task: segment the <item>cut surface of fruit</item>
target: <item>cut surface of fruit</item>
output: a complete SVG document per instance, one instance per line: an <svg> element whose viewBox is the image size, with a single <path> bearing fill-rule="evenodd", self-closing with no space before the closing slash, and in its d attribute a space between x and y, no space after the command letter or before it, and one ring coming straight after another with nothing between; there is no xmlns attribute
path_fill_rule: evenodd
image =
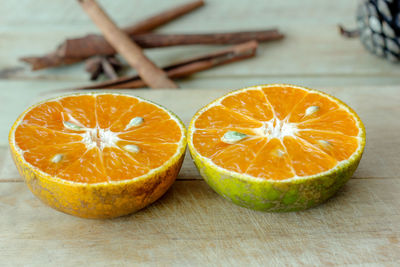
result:
<svg viewBox="0 0 400 267"><path fill-rule="evenodd" d="M179 145L184 135L180 123L165 110L151 103L130 96L108 94L82 95L64 97L43 103L35 107L26 113L15 130L15 144L27 162L43 171L58 169L47 173L56 177L74 182L90 183L107 182L129 179L141 176L162 165L177 153ZM125 169L125 173L120 173L121 168ZM134 152L131 147L135 147Z"/></svg>
<svg viewBox="0 0 400 267"><path fill-rule="evenodd" d="M347 159L361 147L364 133L357 117L345 106L337 100L327 95L317 92L291 86L266 86L247 89L229 94L201 111L194 120L190 138L196 151L202 156L209 159L217 166L232 171L258 178L278 180L314 175L331 169ZM243 139L230 141L225 137L230 134L242 135ZM266 172L265 168L277 168Z"/></svg>
<svg viewBox="0 0 400 267"><path fill-rule="evenodd" d="M200 171L207 181L212 184L214 179L220 179L224 176L257 182L263 181L289 183L296 180L301 181L308 179L324 177L358 164L365 144L365 132L362 122L352 110L340 100L318 91L292 85L276 84L251 87L232 92L214 101L199 111L193 118L189 127L188 142L191 153L197 166L202 166ZM207 173L212 173L220 178L208 177ZM230 195L225 192L220 192L226 196Z"/></svg>
<svg viewBox="0 0 400 267"><path fill-rule="evenodd" d="M186 143L185 127L176 116L164 108L148 101L133 96L107 93L101 94L94 93L63 96L40 103L32 107L23 113L15 123L11 130L9 140L13 156L20 171L28 182L40 180L44 183L57 183L61 186L66 185L78 187L108 188L129 186L129 184L137 184L136 191L141 186L147 186L141 190L145 201L133 205L136 209L152 198L146 198L146 194L150 195L160 186L168 187L175 178L182 162ZM97 217L89 212L82 212L82 217ZM41 195L46 188L41 188L37 194ZM36 190L36 185L31 184L31 189ZM165 181L154 181L158 179L165 179ZM152 182L159 183L152 186ZM62 207L55 207L64 211ZM51 200L55 202L61 200Z"/></svg>

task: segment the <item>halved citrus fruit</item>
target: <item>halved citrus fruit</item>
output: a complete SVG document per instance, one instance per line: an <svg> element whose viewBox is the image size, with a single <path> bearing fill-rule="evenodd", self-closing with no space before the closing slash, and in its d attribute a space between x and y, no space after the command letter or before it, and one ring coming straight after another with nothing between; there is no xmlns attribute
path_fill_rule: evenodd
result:
<svg viewBox="0 0 400 267"><path fill-rule="evenodd" d="M257 210L274 211L291 211L305 209L321 203L333 195L351 176L357 167L362 155L365 143L365 132L363 124L355 112L339 100L319 91L291 85L274 84L251 87L232 92L214 101L197 112L190 124L188 131L188 144L194 162L205 180L217 193L239 205Z"/></svg>
<svg viewBox="0 0 400 267"><path fill-rule="evenodd" d="M186 146L186 135L184 125L173 113L158 105L134 96L108 93L94 93L63 96L42 102L31 107L18 118L10 130L9 141L12 155L20 173L33 193L40 199L55 209L74 215L87 218L110 218L125 215L140 209L155 201L166 192L176 178L183 160Z"/></svg>

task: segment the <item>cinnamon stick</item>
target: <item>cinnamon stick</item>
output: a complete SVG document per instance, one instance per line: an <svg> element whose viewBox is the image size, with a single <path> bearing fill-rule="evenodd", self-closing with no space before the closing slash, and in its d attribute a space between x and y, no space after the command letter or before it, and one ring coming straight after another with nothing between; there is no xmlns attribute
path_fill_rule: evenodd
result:
<svg viewBox="0 0 400 267"><path fill-rule="evenodd" d="M271 29L269 30L221 33L201 34L143 34L130 37L139 45L143 48L165 47L169 46L184 45L209 44L235 44L253 40L260 42L263 42L282 39L285 36L276 29ZM69 60L70 64L77 62L95 55L111 55L115 53L115 51L107 42L103 43L99 38L103 38L96 35L86 37L84 42L77 42L73 39L66 40L63 45L58 51L57 56L61 59ZM34 69L39 69L58 66L52 62L53 55L48 58L47 56L43 57L31 57L21 59L27 62L33 64ZM64 64L69 64L68 62L64 62Z"/></svg>
<svg viewBox="0 0 400 267"><path fill-rule="evenodd" d="M209 69L213 67L230 63L253 57L259 44L255 41L250 41L245 43L240 44L212 53L192 58L164 67L164 70L170 78L179 78L188 76L194 73ZM83 89L125 89L142 88L145 84L138 75L131 76L122 77L112 80L80 87L74 89L78 90Z"/></svg>
<svg viewBox="0 0 400 267"><path fill-rule="evenodd" d="M116 79L118 76L116 72L122 68L122 65L120 61L116 58L112 56L96 56L86 60L85 65L85 69L89 74L90 72L90 80L93 80L92 81L97 79L99 75L104 73L107 77L111 79Z"/></svg>
<svg viewBox="0 0 400 267"><path fill-rule="evenodd" d="M104 58L102 58L101 63L102 69L103 69L105 74L111 79L115 79L119 77L118 76L115 70L109 61Z"/></svg>
<svg viewBox="0 0 400 267"><path fill-rule="evenodd" d="M340 35L341 35L347 38L352 38L359 37L360 35L360 31L357 29L350 29L352 30L347 29L341 25L338 25L338 27Z"/></svg>
<svg viewBox="0 0 400 267"><path fill-rule="evenodd" d="M193 45L204 44L208 45L215 44L237 44L252 40L262 42L282 39L284 36L276 29L272 29L270 30L237 32L201 34L154 34L152 33L130 36L133 41L143 48L147 48L164 47L182 45ZM65 41L63 49L59 51L59 55L65 58L87 58L96 55L112 55L116 52L113 47L106 42L100 42L98 36L92 36L92 38L86 38L87 43L77 42L73 39Z"/></svg>
<svg viewBox="0 0 400 267"><path fill-rule="evenodd" d="M198 0L181 5L175 7L152 16L124 29L129 35L138 34L142 34L152 30L188 13L204 5L204 0ZM37 57L23 57L19 59L32 65L32 70L36 70L70 64L76 63L86 59L84 58L66 58L62 56L62 50L65 49L65 43L63 43L58 46L57 50L43 56ZM82 47L88 44L95 46L101 46L105 43L108 45L107 41L100 35L91 34L83 37L75 38L70 40L74 45ZM92 38L99 42L99 45L91 44Z"/></svg>
<svg viewBox="0 0 400 267"><path fill-rule="evenodd" d="M95 0L78 0L81 6L92 20L99 28L102 32L105 38L115 49L120 55L124 57L128 64L132 67L136 69L139 75L147 85L153 88L177 88L177 85L171 80L170 80L165 72L159 68L145 56L142 50L135 42L130 39L128 35L116 26L115 24L101 8Z"/></svg>
<svg viewBox="0 0 400 267"><path fill-rule="evenodd" d="M204 5L204 0L196 0L198 1L193 1L173 8L165 11L135 24L136 25L129 26L123 29L126 32L131 35L134 34L140 34L152 31L156 28L169 22L194 10Z"/></svg>

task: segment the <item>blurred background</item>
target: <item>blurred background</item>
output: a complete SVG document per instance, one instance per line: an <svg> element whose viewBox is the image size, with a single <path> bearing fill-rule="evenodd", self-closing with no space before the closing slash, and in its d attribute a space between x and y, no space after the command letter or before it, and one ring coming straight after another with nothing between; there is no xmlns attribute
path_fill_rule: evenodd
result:
<svg viewBox="0 0 400 267"><path fill-rule="evenodd" d="M201 33L267 29L275 27L287 36L282 40L260 44L256 57L194 74L188 78L177 80L181 88L220 88L238 88L254 84L282 82L298 84L313 87L327 87L367 85L377 86L398 84L400 80L400 69L395 64L377 57L365 50L358 38L346 39L339 34L337 25L341 24L351 28L356 28L356 8L358 1L340 0L333 1L325 0L285 0L259 0L243 1L221 0L206 0L204 6L155 30L160 33ZM31 55L41 55L54 50L57 45L67 38L75 37L91 33L99 33L98 29L83 11L76 1L48 0L23 0L19 1L3 0L0 7L0 95L4 100L8 90L27 90L46 91L54 89L67 88L88 84L89 74L84 71L84 64L80 63L68 66L32 72L26 63L18 61L19 57ZM132 1L112 0L100 0L100 4L119 26L126 26L152 15L180 4L190 2L186 0L136 0ZM164 48L146 49L146 53L157 65L162 66L199 54L213 51L222 46L197 45Z"/></svg>

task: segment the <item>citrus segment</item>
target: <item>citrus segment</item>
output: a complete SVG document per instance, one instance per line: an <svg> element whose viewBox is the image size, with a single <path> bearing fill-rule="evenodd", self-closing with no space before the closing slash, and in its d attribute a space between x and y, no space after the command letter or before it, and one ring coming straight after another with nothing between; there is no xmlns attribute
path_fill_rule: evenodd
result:
<svg viewBox="0 0 400 267"><path fill-rule="evenodd" d="M112 131L117 132L135 130L136 126L129 123L136 118L141 118L142 122L140 126L147 126L156 127L158 124L170 119L169 114L163 110L155 109L153 104L145 102L140 102L126 112L122 114L120 118L113 123L110 128Z"/></svg>
<svg viewBox="0 0 400 267"><path fill-rule="evenodd" d="M103 158L103 163L105 170L106 175L108 180L116 181L129 179L132 177L137 177L145 174L150 170L147 165L143 166L130 155L126 152L119 148L111 147L105 147L102 154Z"/></svg>
<svg viewBox="0 0 400 267"><path fill-rule="evenodd" d="M268 179L282 180L293 177L295 174L291 166L289 158L285 148L282 144L280 140L275 138L271 140L263 146L262 146L257 155L255 159L250 163L248 168L246 169L245 173L253 176L264 177Z"/></svg>
<svg viewBox="0 0 400 267"><path fill-rule="evenodd" d="M300 129L306 129L323 130L336 132L351 136L357 136L359 133L359 129L354 116L347 111L342 109L329 112L322 116L312 120L306 121L299 123L297 127Z"/></svg>
<svg viewBox="0 0 400 267"><path fill-rule="evenodd" d="M301 89L295 88L288 86L279 86L275 87L267 87L262 90L266 96L267 100L272 107L275 113L275 115L278 119L282 120L291 112L293 108L307 93L306 91Z"/></svg>
<svg viewBox="0 0 400 267"><path fill-rule="evenodd" d="M49 129L60 130L64 130L63 108L59 102L55 101L50 101L34 107L33 107L31 111L23 118L23 123L30 125L34 125L41 126L45 127Z"/></svg>
<svg viewBox="0 0 400 267"><path fill-rule="evenodd" d="M59 210L82 217L95 218L108 218L127 214L142 208L159 198L169 187L175 179L183 161L186 141L184 126L177 117L167 110L155 104L133 96L114 94L77 94L61 97L38 104L29 109L20 116L11 129L9 139L12 154L17 166L33 193L46 203Z"/></svg>
<svg viewBox="0 0 400 267"><path fill-rule="evenodd" d="M193 118L189 127L188 141L191 154L203 177L212 188L225 197L240 205L256 209L280 211L304 209L322 202L334 194L351 176L360 161L365 143L365 133L362 122L354 112L342 102L321 92L297 86L276 84L272 85L250 87L230 93L214 101L199 111Z"/></svg>
<svg viewBox="0 0 400 267"><path fill-rule="evenodd" d="M198 149L201 154L210 159L214 154L218 153L231 144L221 141L226 132L231 131L241 132L250 136L254 136L254 132L250 129L242 128L229 128L225 129L210 129L206 130L200 129L195 131L193 135L193 142Z"/></svg>
<svg viewBox="0 0 400 267"><path fill-rule="evenodd" d="M323 151L327 154L334 158L338 161L346 160L356 151L359 145L359 140L355 137L349 136L334 132L313 130L302 130L297 133L297 136L305 140L309 143Z"/></svg>
<svg viewBox="0 0 400 267"><path fill-rule="evenodd" d="M212 161L216 164L228 170L239 172L245 172L249 165L255 158L258 152L264 145L268 141L263 138L250 138L248 139L233 145L227 146L227 147L211 157Z"/></svg>
<svg viewBox="0 0 400 267"><path fill-rule="evenodd" d="M67 180L75 182L86 183L97 183L104 182L108 181L102 161L102 156L100 150L96 147L95 147L88 150L80 157L75 161L62 170L57 174L57 177Z"/></svg>
<svg viewBox="0 0 400 267"><path fill-rule="evenodd" d="M87 150L84 144L80 143L69 143L67 144L51 144L43 146L29 147L31 148L27 149L23 155L25 160L32 165L41 170L51 175L57 175L61 171L69 166L73 163L77 161Z"/></svg>
<svg viewBox="0 0 400 267"><path fill-rule="evenodd" d="M136 161L139 166L145 167L149 169L153 169L160 166L176 152L178 145L173 143L149 143L131 142L122 140L116 143L120 148L120 149L125 151L130 157Z"/></svg>
<svg viewBox="0 0 400 267"><path fill-rule="evenodd" d="M308 120L315 118L320 117L328 112L335 110L339 108L338 104L326 98L326 97L316 93L309 93L297 104L296 104L291 112L289 119L290 122L300 122Z"/></svg>
<svg viewBox="0 0 400 267"><path fill-rule="evenodd" d="M332 168L337 165L337 161L333 158L324 152L308 143L307 143L300 139L291 137L285 137L283 141L288 153L291 160L291 164L297 176L309 176L323 172L328 170Z"/></svg>
<svg viewBox="0 0 400 267"><path fill-rule="evenodd" d="M99 127L103 129L108 128L114 123L121 117L121 110L124 112L128 112L132 110L135 105L140 101L132 98L132 97L117 95L106 94L104 95L98 95L96 98L96 116L97 122Z"/></svg>
<svg viewBox="0 0 400 267"><path fill-rule="evenodd" d="M265 95L259 90L251 90L242 92L236 95L229 96L222 100L221 104L230 109L237 112L260 121L268 121L273 117L273 113L270 105L266 102Z"/></svg>
<svg viewBox="0 0 400 267"><path fill-rule="evenodd" d="M118 138L126 140L133 140L142 142L155 143L175 143L179 141L181 137L181 130L174 120L166 120L158 122L154 121L147 124L144 122L142 126L130 131L122 132L118 134Z"/></svg>
<svg viewBox="0 0 400 267"><path fill-rule="evenodd" d="M64 112L64 121L75 123L80 126L89 127L87 128L92 128L96 127L96 117L95 108L96 98L91 95L86 95L84 96L73 96L61 98L59 101L63 108Z"/></svg>
<svg viewBox="0 0 400 267"><path fill-rule="evenodd" d="M21 124L17 129L15 133L15 137L16 143L20 144L20 148L23 150L28 150L37 147L40 143L41 147L43 145L63 144L66 143L77 142L82 141L83 137L79 135L75 135L53 130L44 127L33 125Z"/></svg>
<svg viewBox="0 0 400 267"><path fill-rule="evenodd" d="M201 129L224 128L232 127L241 128L257 128L262 127L262 123L258 121L246 116L220 105L218 105L210 108L200 115L202 117L195 122L195 127Z"/></svg>

